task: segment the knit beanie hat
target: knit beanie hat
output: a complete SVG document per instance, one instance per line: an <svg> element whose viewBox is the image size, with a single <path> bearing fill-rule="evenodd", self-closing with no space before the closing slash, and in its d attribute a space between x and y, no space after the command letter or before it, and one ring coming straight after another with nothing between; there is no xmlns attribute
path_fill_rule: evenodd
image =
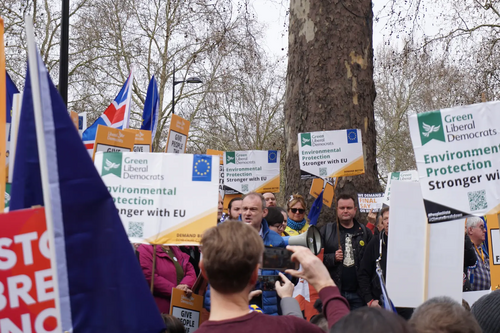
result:
<svg viewBox="0 0 500 333"><path fill-rule="evenodd" d="M482 297L473 304L471 311L474 316L479 324L484 333L494 333L499 332L500 326L500 317L498 314L500 307L500 290L495 290L489 294Z"/></svg>

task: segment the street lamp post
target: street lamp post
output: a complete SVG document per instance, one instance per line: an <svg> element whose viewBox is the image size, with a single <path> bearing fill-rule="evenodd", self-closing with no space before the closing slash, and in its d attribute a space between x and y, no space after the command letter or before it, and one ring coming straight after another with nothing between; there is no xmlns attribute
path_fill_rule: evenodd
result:
<svg viewBox="0 0 500 333"><path fill-rule="evenodd" d="M203 83L201 79L197 77L190 77L185 80L181 80L177 81L175 79L175 63L173 69L173 74L172 97L172 115L175 114L175 85L182 83Z"/></svg>

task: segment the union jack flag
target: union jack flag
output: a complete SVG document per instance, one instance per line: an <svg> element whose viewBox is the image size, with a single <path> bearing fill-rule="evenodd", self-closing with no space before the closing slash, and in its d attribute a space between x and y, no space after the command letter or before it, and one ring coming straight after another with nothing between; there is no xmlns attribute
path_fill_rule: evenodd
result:
<svg viewBox="0 0 500 333"><path fill-rule="evenodd" d="M120 129L129 128L131 94L133 78L133 72L131 71L129 76L117 96L100 117L89 127L83 132L82 137L83 142L88 151L92 156L98 125L101 125Z"/></svg>

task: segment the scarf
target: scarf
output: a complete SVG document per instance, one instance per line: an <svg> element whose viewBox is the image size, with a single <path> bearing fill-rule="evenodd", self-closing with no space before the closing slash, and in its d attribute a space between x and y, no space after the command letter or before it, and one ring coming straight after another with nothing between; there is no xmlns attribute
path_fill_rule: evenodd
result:
<svg viewBox="0 0 500 333"><path fill-rule="evenodd" d="M297 222L292 220L289 218L287 220L287 226L288 226L292 229L299 231L304 227L306 223L306 219L304 218L301 222Z"/></svg>

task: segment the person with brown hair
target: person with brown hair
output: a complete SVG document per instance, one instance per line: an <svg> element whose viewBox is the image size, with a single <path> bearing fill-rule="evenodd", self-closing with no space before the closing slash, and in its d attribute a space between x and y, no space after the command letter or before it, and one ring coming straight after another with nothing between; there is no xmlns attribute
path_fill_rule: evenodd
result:
<svg viewBox="0 0 500 333"><path fill-rule="evenodd" d="M306 211L307 207L305 202L304 197L299 194L295 194L290 197L287 205L288 211L287 228L286 226L285 232L291 236L295 236L303 233L307 231L309 227L309 222L306 217Z"/></svg>
<svg viewBox="0 0 500 333"><path fill-rule="evenodd" d="M270 192L267 192L263 194L263 196L266 202L266 207L275 207L277 206L277 202L275 194Z"/></svg>
<svg viewBox="0 0 500 333"><path fill-rule="evenodd" d="M442 297L435 297L428 300L417 308L415 310L409 322L416 333L483 333L474 316L468 311L464 309L462 305L450 298L444 296Z"/></svg>
<svg viewBox="0 0 500 333"><path fill-rule="evenodd" d="M405 320L394 313L381 308L365 307L350 313L344 317L336 324L333 327L330 331L330 333L355 333L359 332L382 333L413 333L414 331Z"/></svg>
<svg viewBox="0 0 500 333"><path fill-rule="evenodd" d="M201 239L202 257L200 268L202 273L212 286L212 305L209 320L204 322L198 330L199 333L212 332L237 332L241 333L260 332L303 332L322 333L321 329L302 319L292 316L269 316L254 311L249 313L248 308L248 294L255 286L259 273L259 267L264 249L263 242L256 229L246 224L233 221L228 221L216 228L212 228L206 231ZM324 312L331 328L342 316L348 313L348 303L340 294L321 261L307 247L292 246L286 248L293 252L292 260L301 263L303 271L291 270L285 271L298 278L303 278L317 290L324 305ZM281 283L277 281L277 287Z"/></svg>

